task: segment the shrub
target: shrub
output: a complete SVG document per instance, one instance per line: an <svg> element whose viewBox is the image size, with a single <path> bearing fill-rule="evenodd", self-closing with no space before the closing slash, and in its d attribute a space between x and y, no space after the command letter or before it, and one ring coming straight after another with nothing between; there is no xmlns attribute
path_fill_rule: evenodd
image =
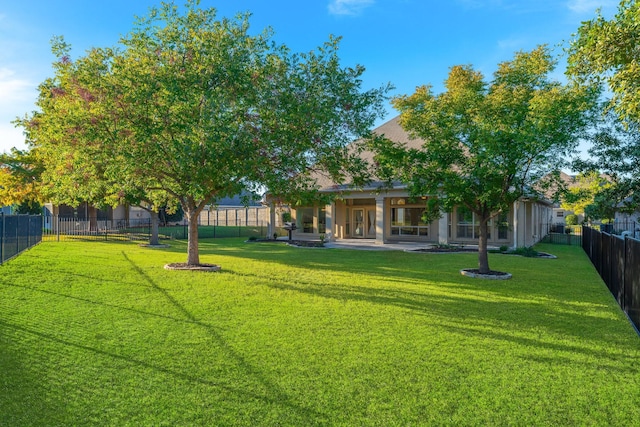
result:
<svg viewBox="0 0 640 427"><path fill-rule="evenodd" d="M500 252L507 252L509 248L508 247L507 245L503 245L499 247Z"/></svg>
<svg viewBox="0 0 640 427"><path fill-rule="evenodd" d="M526 257L535 257L539 256L539 252L538 252L531 247L519 247L510 253L514 254L519 255Z"/></svg>
<svg viewBox="0 0 640 427"><path fill-rule="evenodd" d="M578 216L574 214L570 214L565 217L565 223L570 226L573 225L577 225L578 223Z"/></svg>

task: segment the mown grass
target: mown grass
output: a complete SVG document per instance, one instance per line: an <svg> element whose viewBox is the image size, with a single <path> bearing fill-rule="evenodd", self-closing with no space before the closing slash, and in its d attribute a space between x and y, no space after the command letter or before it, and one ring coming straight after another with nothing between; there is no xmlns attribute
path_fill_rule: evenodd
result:
<svg viewBox="0 0 640 427"><path fill-rule="evenodd" d="M0 425L235 425L258 426L283 425L629 425L640 418L640 340L579 248L542 245L536 249L559 256L554 260L490 254L491 268L513 273L510 281L484 281L460 276L458 269L477 265L475 254L420 254L295 248L273 243L244 243L236 238L201 242L201 261L223 265L220 274L163 270L164 263L185 261L185 242L175 241L168 250L149 249L122 242L45 242L0 267Z"/></svg>

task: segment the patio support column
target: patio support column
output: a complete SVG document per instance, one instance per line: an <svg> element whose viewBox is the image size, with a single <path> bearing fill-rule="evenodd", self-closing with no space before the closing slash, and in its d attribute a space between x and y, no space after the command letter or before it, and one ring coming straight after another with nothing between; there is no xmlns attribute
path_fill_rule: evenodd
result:
<svg viewBox="0 0 640 427"><path fill-rule="evenodd" d="M441 244L448 244L448 218L449 214L445 213L439 218L438 223L438 243Z"/></svg>
<svg viewBox="0 0 640 427"><path fill-rule="evenodd" d="M376 200L376 233L375 244L379 244L381 245L385 243L384 238L385 216L384 202L385 198L382 196L377 196L375 200Z"/></svg>
<svg viewBox="0 0 640 427"><path fill-rule="evenodd" d="M325 240L329 242L330 241L335 241L334 222L335 202L332 203L326 206L325 209L326 216L325 220L326 220Z"/></svg>

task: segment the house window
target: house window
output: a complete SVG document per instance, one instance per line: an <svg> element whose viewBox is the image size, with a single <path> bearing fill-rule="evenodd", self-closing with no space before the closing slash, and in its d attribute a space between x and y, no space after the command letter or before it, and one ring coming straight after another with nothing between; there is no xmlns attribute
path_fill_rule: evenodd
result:
<svg viewBox="0 0 640 427"><path fill-rule="evenodd" d="M457 227L456 225L456 238L475 239L479 238L480 230L480 224L479 219L475 213L464 207L458 207L456 210ZM491 239L491 230L494 222L490 219L487 224L487 239Z"/></svg>
<svg viewBox="0 0 640 427"><path fill-rule="evenodd" d="M467 238L471 239L474 238L478 231L474 230L477 226L474 220L474 214L469 209L462 207L456 208L457 216L457 238Z"/></svg>
<svg viewBox="0 0 640 427"><path fill-rule="evenodd" d="M508 219L508 213L500 213L497 219L498 237L499 240L507 240L508 238L508 226L509 228Z"/></svg>
<svg viewBox="0 0 640 427"><path fill-rule="evenodd" d="M296 209L296 224L299 233L314 233L316 232L320 234L326 233L326 224L327 216L325 207L304 207Z"/></svg>
<svg viewBox="0 0 640 427"><path fill-rule="evenodd" d="M556 216L560 218L564 217L564 211L557 211Z"/></svg>
<svg viewBox="0 0 640 427"><path fill-rule="evenodd" d="M326 231L326 209L324 208L318 208L318 233L322 234L327 232Z"/></svg>
<svg viewBox="0 0 640 427"><path fill-rule="evenodd" d="M395 236L428 236L428 232L429 224L424 222L422 218L424 212L424 208L394 208L391 209L391 234Z"/></svg>
<svg viewBox="0 0 640 427"><path fill-rule="evenodd" d="M313 208L298 208L297 211L297 227L299 232L306 233L313 233L314 229L313 224Z"/></svg>

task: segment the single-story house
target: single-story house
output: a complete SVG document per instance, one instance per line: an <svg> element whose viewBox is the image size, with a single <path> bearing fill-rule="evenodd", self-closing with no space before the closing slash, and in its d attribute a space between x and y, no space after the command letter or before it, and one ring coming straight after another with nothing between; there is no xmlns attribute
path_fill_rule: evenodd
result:
<svg viewBox="0 0 640 427"><path fill-rule="evenodd" d="M411 198L406 186L398 181L390 188L381 189L383 182L372 182L364 188L352 188L348 185L338 185L319 175L316 179L321 191L336 195L335 201L329 205L315 206L301 206L292 208L292 219L297 227L293 234L296 239L318 239L323 235L326 240L357 239L369 239L380 245L398 242L418 242L448 244L478 244L479 223L474 214L463 208L458 208L435 221L428 223L423 222L422 216L429 194L417 199ZM514 247L530 246L541 240L549 231L553 206L550 201L523 198L513 204L511 210L500 215L492 220L489 227L489 245ZM421 140L411 139L400 125L397 116L373 131L392 140L416 147L422 144ZM365 152L363 156L372 160L373 153Z"/></svg>

